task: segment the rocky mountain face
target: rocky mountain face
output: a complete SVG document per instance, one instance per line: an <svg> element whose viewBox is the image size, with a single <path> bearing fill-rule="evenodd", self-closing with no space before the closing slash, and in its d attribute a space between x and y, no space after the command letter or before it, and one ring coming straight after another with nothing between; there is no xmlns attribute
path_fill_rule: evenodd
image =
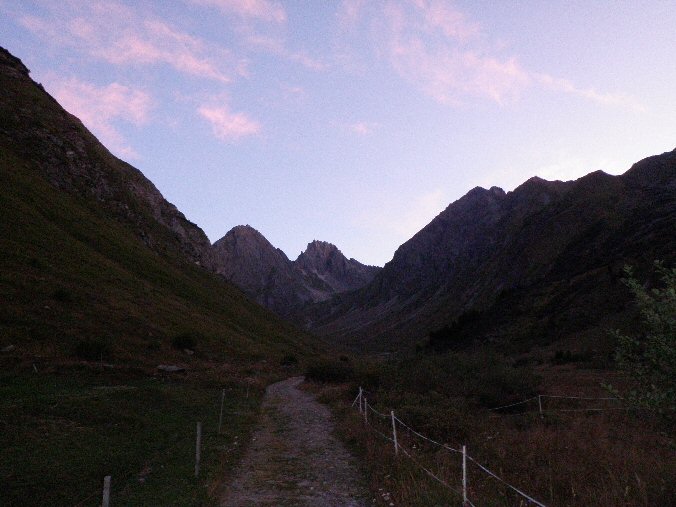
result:
<svg viewBox="0 0 676 507"><path fill-rule="evenodd" d="M332 244L314 240L296 261L290 261L282 251L274 247L265 237L252 227L247 225L235 227L213 245L216 272L225 277L262 305L285 317L294 317L304 305L325 300L336 294L360 288L370 281L381 268L364 265L353 259L348 259Z"/></svg>
<svg viewBox="0 0 676 507"><path fill-rule="evenodd" d="M318 287L326 287L317 294L316 300L323 300L337 293L352 291L362 287L372 280L375 275L380 271L379 267L363 265L353 258L347 259L337 247L330 243L316 240L311 242L293 263L295 268L303 274L305 278L317 280L312 285Z"/></svg>
<svg viewBox="0 0 676 507"><path fill-rule="evenodd" d="M508 194L498 188L476 188L450 206L400 248L371 283L356 292L338 296L306 311L306 325L318 334L356 346L382 350L393 349L426 339L431 330L448 329L445 346L453 346L463 341L486 340L530 343L546 338L552 340L605 328L623 321L630 294L620 281L624 264L636 265L646 275L653 259L676 260L676 151L644 159L620 177L597 172L571 182L550 182L534 177Z"/></svg>
<svg viewBox="0 0 676 507"><path fill-rule="evenodd" d="M20 60L0 47L0 142L11 146L18 157L32 161L33 165L51 185L63 191L96 201L120 222L129 227L152 249L160 253L168 253L186 258L209 269L214 268L210 241L199 227L192 223L173 205L166 201L154 185L140 171L114 156L89 132L77 118L66 111L36 83L29 76L29 71Z"/></svg>

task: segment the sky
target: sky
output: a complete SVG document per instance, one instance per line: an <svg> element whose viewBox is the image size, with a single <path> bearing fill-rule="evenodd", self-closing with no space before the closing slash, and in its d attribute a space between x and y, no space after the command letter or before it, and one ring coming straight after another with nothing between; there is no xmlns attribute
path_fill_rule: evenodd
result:
<svg viewBox="0 0 676 507"><path fill-rule="evenodd" d="M453 202L476 186L513 189L532 176L570 181L596 170L619 175L641 158L676 149L676 0L600 1L302 0L174 0L170 1L0 0L0 44L25 62L35 80L76 116L116 155L140 169L172 203L216 241L235 225L250 224L293 260L314 239L332 242L346 255L367 264L382 265L391 259L396 249Z"/></svg>

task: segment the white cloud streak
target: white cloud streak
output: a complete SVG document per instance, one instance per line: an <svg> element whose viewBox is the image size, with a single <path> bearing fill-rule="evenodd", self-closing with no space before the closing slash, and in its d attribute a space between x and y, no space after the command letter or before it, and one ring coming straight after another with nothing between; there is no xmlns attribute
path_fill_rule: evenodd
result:
<svg viewBox="0 0 676 507"><path fill-rule="evenodd" d="M600 105L623 108L637 112L645 110L640 102L627 94L602 92L592 88L581 88L569 80L533 71L524 67L515 55L504 57L493 51L481 26L470 19L450 2L439 0L401 0L385 3L368 3L358 0L344 0L338 12L338 21L345 31L365 24L370 32L375 53L387 59L397 74L440 103L453 106L461 106L472 100L487 100L503 105L518 101L526 91L535 88L578 97Z"/></svg>
<svg viewBox="0 0 676 507"><path fill-rule="evenodd" d="M100 87L90 83L73 78L63 80L55 78L48 81L47 85L50 91L64 108L80 119L111 151L128 158L138 158L137 154L124 138L115 125L116 121L124 121L137 125L141 125L147 122L152 103L150 95L143 91L125 86L116 82Z"/></svg>
<svg viewBox="0 0 676 507"><path fill-rule="evenodd" d="M97 3L73 0L51 5L52 14L49 19L30 15L23 16L20 21L23 26L39 36L62 45L75 48L95 58L117 65L149 65L164 64L182 73L202 78L212 79L226 83L230 82L234 74L241 73L241 62L236 62L228 50L181 31L158 19L142 16L133 9L114 2Z"/></svg>
<svg viewBox="0 0 676 507"><path fill-rule="evenodd" d="M197 109L199 115L210 123L212 128L213 134L219 139L226 142L230 142L237 141L245 137L256 135L261 132L261 125L256 121L250 118L245 114L240 112L238 113L231 112L229 107L225 105L214 106L204 105Z"/></svg>
<svg viewBox="0 0 676 507"><path fill-rule="evenodd" d="M234 14L242 18L259 20L269 22L282 23L286 22L287 18L285 10L280 3L267 0L190 0L193 4L218 8L223 12L227 14Z"/></svg>

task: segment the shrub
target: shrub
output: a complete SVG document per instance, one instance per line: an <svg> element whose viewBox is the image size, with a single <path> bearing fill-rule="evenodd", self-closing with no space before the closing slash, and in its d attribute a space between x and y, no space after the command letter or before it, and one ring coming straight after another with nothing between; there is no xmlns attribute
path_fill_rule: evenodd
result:
<svg viewBox="0 0 676 507"><path fill-rule="evenodd" d="M76 343L74 350L74 355L79 358L87 360L94 360L109 359L111 356L111 350L109 344L101 339L87 339L85 340L81 340Z"/></svg>
<svg viewBox="0 0 676 507"><path fill-rule="evenodd" d="M674 383L676 376L676 268L668 269L661 262L655 261L655 267L663 283L663 287L648 290L634 278L632 268L625 266L626 277L623 281L633 293L644 321L642 332L637 336L622 335L618 330L613 333L618 342L615 357L619 366L633 378L637 386L635 390L625 394L626 399L635 406L659 409L669 409L676 406L676 387Z"/></svg>
<svg viewBox="0 0 676 507"><path fill-rule="evenodd" d="M179 334L174 337L171 342L172 347L179 350L188 349L194 349L199 341L203 339L203 335L200 333L192 331L188 331Z"/></svg>
<svg viewBox="0 0 676 507"><path fill-rule="evenodd" d="M281 360L280 362L281 366L287 367L291 367L296 365L298 364L298 360L296 356L292 354L286 354Z"/></svg>
<svg viewBox="0 0 676 507"><path fill-rule="evenodd" d="M73 297L71 292L65 289L60 288L55 290L52 294L52 298L56 301L63 302L73 302Z"/></svg>
<svg viewBox="0 0 676 507"><path fill-rule="evenodd" d="M354 370L349 364L328 360L322 360L308 366L306 373L306 377L310 380L326 383L336 383L347 382L351 380L356 376Z"/></svg>

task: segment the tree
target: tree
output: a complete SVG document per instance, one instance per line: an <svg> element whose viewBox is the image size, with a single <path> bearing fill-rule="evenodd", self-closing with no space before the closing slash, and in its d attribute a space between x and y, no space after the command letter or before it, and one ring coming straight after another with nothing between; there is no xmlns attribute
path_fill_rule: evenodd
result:
<svg viewBox="0 0 676 507"><path fill-rule="evenodd" d="M655 261L655 268L663 283L663 287L648 289L638 282L630 266L625 266L626 277L623 281L633 293L644 322L643 330L636 336L623 335L619 330L612 333L617 339L615 358L620 368L627 372L635 381L635 388L624 394L625 399L634 406L662 410L673 409L676 405L676 268L667 269L661 261Z"/></svg>

